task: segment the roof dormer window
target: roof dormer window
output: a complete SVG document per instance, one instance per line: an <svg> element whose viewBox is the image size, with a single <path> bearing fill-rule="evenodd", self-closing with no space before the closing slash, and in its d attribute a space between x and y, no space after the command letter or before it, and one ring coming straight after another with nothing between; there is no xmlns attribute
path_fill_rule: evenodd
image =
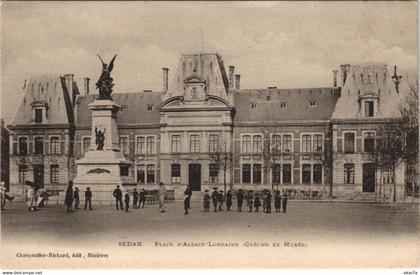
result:
<svg viewBox="0 0 420 275"><path fill-rule="evenodd" d="M281 108L285 108L287 104L287 103L283 101L284 102L280 102L280 106Z"/></svg>
<svg viewBox="0 0 420 275"><path fill-rule="evenodd" d="M33 121L38 124L41 123L45 123L47 120L47 112L48 106L47 102L43 101L36 101L31 104L33 109Z"/></svg>
<svg viewBox="0 0 420 275"><path fill-rule="evenodd" d="M311 101L310 104L311 107L316 107L316 101Z"/></svg>
<svg viewBox="0 0 420 275"><path fill-rule="evenodd" d="M153 105L147 105L147 111L152 111L153 109Z"/></svg>
<svg viewBox="0 0 420 275"><path fill-rule="evenodd" d="M257 107L257 103L251 103L250 107L251 109L255 109Z"/></svg>

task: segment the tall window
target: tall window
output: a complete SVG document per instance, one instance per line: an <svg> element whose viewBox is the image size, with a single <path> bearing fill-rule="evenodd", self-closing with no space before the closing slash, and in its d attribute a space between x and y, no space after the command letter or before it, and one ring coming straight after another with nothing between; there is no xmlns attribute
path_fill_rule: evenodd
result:
<svg viewBox="0 0 420 275"><path fill-rule="evenodd" d="M218 165L216 164L210 164L209 167L209 182L212 183L217 183L218 181L218 171L219 173Z"/></svg>
<svg viewBox="0 0 420 275"><path fill-rule="evenodd" d="M374 140L375 136L374 133L370 132L364 134L364 152L373 152L374 148Z"/></svg>
<svg viewBox="0 0 420 275"><path fill-rule="evenodd" d="M272 169L272 181L277 184L281 183L280 182L281 176L281 165L279 164L275 164Z"/></svg>
<svg viewBox="0 0 420 275"><path fill-rule="evenodd" d="M354 184L354 164L346 163L348 164L344 164L344 183L347 184Z"/></svg>
<svg viewBox="0 0 420 275"><path fill-rule="evenodd" d="M26 176L28 168L27 165L19 165L19 183L23 184L24 182L27 178Z"/></svg>
<svg viewBox="0 0 420 275"><path fill-rule="evenodd" d="M145 150L145 137L137 137L136 144L137 155L141 155L144 154Z"/></svg>
<svg viewBox="0 0 420 275"><path fill-rule="evenodd" d="M36 137L35 140L35 154L43 154L44 152L44 145L43 138L41 137Z"/></svg>
<svg viewBox="0 0 420 275"><path fill-rule="evenodd" d="M262 173L261 164L254 164L253 167L253 183L256 184L261 184L262 180Z"/></svg>
<svg viewBox="0 0 420 275"><path fill-rule="evenodd" d="M209 152L216 152L218 151L219 141L219 136L216 134L210 134L209 137Z"/></svg>
<svg viewBox="0 0 420 275"><path fill-rule="evenodd" d="M43 122L42 111L44 110L40 109L35 109L35 123L41 123Z"/></svg>
<svg viewBox="0 0 420 275"><path fill-rule="evenodd" d="M181 168L180 164L172 164L171 171L171 179L172 183L180 183L181 175Z"/></svg>
<svg viewBox="0 0 420 275"><path fill-rule="evenodd" d="M279 135L273 135L272 138L272 149L274 154L276 154L281 152L281 136Z"/></svg>
<svg viewBox="0 0 420 275"><path fill-rule="evenodd" d="M19 155L27 155L28 153L28 147L27 138L25 137L20 137L19 140Z"/></svg>
<svg viewBox="0 0 420 275"><path fill-rule="evenodd" d="M83 149L82 147L83 153L86 153L89 149L91 141L91 138L90 137L86 137L84 138L83 139Z"/></svg>
<svg viewBox="0 0 420 275"><path fill-rule="evenodd" d="M374 115L374 102L372 101L365 101L364 106L365 104L365 117L373 117Z"/></svg>
<svg viewBox="0 0 420 275"><path fill-rule="evenodd" d="M120 147L123 153L126 154L128 153L128 138L126 137L120 137L119 140Z"/></svg>
<svg viewBox="0 0 420 275"><path fill-rule="evenodd" d="M310 184L311 182L311 165L309 164L303 164L302 167L302 184Z"/></svg>
<svg viewBox="0 0 420 275"><path fill-rule="evenodd" d="M60 154L60 147L59 138L57 137L52 137L50 140L50 154Z"/></svg>
<svg viewBox="0 0 420 275"><path fill-rule="evenodd" d="M147 183L151 184L154 183L155 183L155 166L154 164L151 164L147 165Z"/></svg>
<svg viewBox="0 0 420 275"><path fill-rule="evenodd" d="M155 149L155 137L151 136L149 137L147 137L147 154L154 154L155 152L154 147Z"/></svg>
<svg viewBox="0 0 420 275"><path fill-rule="evenodd" d="M144 184L145 182L145 165L141 164L139 165L137 165L137 182L140 184Z"/></svg>
<svg viewBox="0 0 420 275"><path fill-rule="evenodd" d="M323 148L322 144L323 140L322 142L322 135L318 134L315 134L313 137L313 148L314 152L318 152L316 153L322 152L322 146Z"/></svg>
<svg viewBox="0 0 420 275"><path fill-rule="evenodd" d="M313 169L313 180L314 184L321 184L322 182L322 165L320 164L314 164Z"/></svg>
<svg viewBox="0 0 420 275"><path fill-rule="evenodd" d="M344 136L344 152L347 153L353 153L355 152L354 148L355 142L355 137L354 133L345 133Z"/></svg>
<svg viewBox="0 0 420 275"><path fill-rule="evenodd" d="M253 136L253 153L261 153L263 148L263 146L262 137L257 135Z"/></svg>
<svg viewBox="0 0 420 275"><path fill-rule="evenodd" d="M312 143L311 139L311 135L303 135L302 138L302 152L305 153L310 153L311 151L311 143Z"/></svg>
<svg viewBox="0 0 420 275"><path fill-rule="evenodd" d="M242 182L246 184L252 183L251 182L251 165L249 164L242 164Z"/></svg>
<svg viewBox="0 0 420 275"><path fill-rule="evenodd" d="M179 135L172 135L171 138L171 147L172 153L177 153L181 152L181 136Z"/></svg>
<svg viewBox="0 0 420 275"><path fill-rule="evenodd" d="M51 165L51 175L50 179L51 183L58 183L59 181L59 165Z"/></svg>
<svg viewBox="0 0 420 275"><path fill-rule="evenodd" d="M251 153L251 136L249 135L244 135L242 138L242 153Z"/></svg>
<svg viewBox="0 0 420 275"><path fill-rule="evenodd" d="M200 151L200 136L198 135L190 135L190 152L195 153L201 152Z"/></svg>
<svg viewBox="0 0 420 275"><path fill-rule="evenodd" d="M282 180L283 184L291 184L291 165L289 164L283 164L282 174L283 176Z"/></svg>
<svg viewBox="0 0 420 275"><path fill-rule="evenodd" d="M286 153L291 153L292 151L292 136L290 135L283 135L283 152Z"/></svg>

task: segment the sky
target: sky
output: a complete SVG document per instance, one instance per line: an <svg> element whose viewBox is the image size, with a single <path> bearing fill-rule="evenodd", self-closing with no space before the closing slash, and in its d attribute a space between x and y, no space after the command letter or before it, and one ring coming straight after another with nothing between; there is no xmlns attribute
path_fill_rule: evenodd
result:
<svg viewBox="0 0 420 275"><path fill-rule="evenodd" d="M162 90L162 67L169 67L169 79L176 69L181 54L204 52L212 53L217 52L222 56L225 66L234 65L236 74L241 74L241 88L264 88L275 85L280 88L303 87L328 87L332 85L332 71L341 65L369 62L384 63L390 66L398 65L402 72L417 75L417 4L413 2L329 2L105 2L45 2L1 3L1 114L8 124L21 97L25 79L45 74L74 74L79 88L83 87L83 77L91 78L91 92L100 74L101 66L98 53L108 62L114 54L118 54L112 74L115 83L114 92L134 92L148 89L156 91Z"/></svg>

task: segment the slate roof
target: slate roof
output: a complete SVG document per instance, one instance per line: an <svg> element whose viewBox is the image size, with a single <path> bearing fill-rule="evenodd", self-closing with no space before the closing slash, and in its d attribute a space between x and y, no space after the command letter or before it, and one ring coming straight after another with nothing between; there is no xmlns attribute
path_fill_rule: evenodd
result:
<svg viewBox="0 0 420 275"><path fill-rule="evenodd" d="M138 124L151 125L159 125L160 114L158 108L161 101L162 92L137 92L133 93L113 93L111 98L124 109L118 113L117 120L118 125ZM88 95L78 96L76 103L76 126L91 126L91 112L88 106L98 96L95 94L90 94ZM152 105L152 110L148 110L148 105Z"/></svg>
<svg viewBox="0 0 420 275"><path fill-rule="evenodd" d="M234 123L255 122L295 121L330 120L338 98L334 93L332 88L304 88L302 89L268 89L238 90L234 92L234 105L236 109L236 114L234 118ZM285 103L285 107L281 105Z"/></svg>

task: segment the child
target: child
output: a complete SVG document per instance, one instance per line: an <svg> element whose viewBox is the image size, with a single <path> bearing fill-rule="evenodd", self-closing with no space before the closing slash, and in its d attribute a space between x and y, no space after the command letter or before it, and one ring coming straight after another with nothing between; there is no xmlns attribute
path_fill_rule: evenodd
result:
<svg viewBox="0 0 420 275"><path fill-rule="evenodd" d="M232 210L230 209L232 205L232 196L233 198L231 190L229 190L226 196L226 201L227 211L228 211Z"/></svg>
<svg viewBox="0 0 420 275"><path fill-rule="evenodd" d="M210 199L209 190L205 190L203 203L204 208L204 212L209 212L210 204Z"/></svg>
<svg viewBox="0 0 420 275"><path fill-rule="evenodd" d="M125 203L125 211L128 212L130 200L130 196L128 192L126 192L125 195L124 199Z"/></svg>
<svg viewBox="0 0 420 275"><path fill-rule="evenodd" d="M259 212L259 208L261 205L260 196L259 198L259 194L258 191L255 195L254 202L255 212Z"/></svg>

